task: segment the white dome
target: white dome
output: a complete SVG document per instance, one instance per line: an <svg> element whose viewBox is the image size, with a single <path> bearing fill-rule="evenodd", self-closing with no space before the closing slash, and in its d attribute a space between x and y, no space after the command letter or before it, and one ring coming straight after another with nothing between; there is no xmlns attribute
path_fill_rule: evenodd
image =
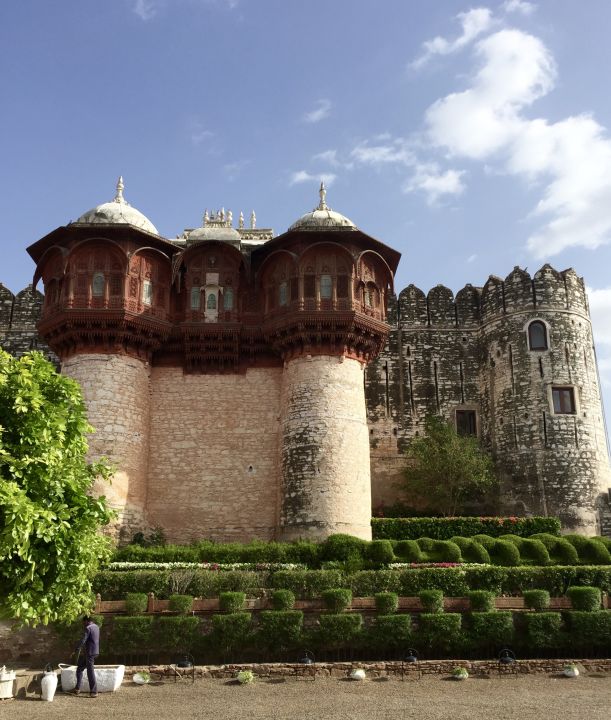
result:
<svg viewBox="0 0 611 720"><path fill-rule="evenodd" d="M122 177L120 177L117 186L117 194L113 200L99 205L80 216L74 223L93 224L127 224L156 235L160 234L150 220L135 208L128 204L123 197L123 190L124 186Z"/></svg>
<svg viewBox="0 0 611 720"><path fill-rule="evenodd" d="M319 189L320 199L319 206L312 211L305 214L289 227L289 231L298 230L357 230L355 224L347 217L337 212L330 209L326 204L326 190L323 182Z"/></svg>

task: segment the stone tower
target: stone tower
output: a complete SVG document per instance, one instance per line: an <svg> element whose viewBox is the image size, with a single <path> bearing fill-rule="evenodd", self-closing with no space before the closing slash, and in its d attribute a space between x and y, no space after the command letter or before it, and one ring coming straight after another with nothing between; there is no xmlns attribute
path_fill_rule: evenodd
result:
<svg viewBox="0 0 611 720"><path fill-rule="evenodd" d="M281 491L279 538L289 540L304 537L323 537L331 533L340 532L371 539L371 486L368 432L364 392L364 366L379 352L387 336L386 307L399 254L360 232L350 220L327 207L324 187L321 183L319 206L292 225L288 232L267 244L260 270L265 299L264 312L264 332L267 340L284 361L281 410Z"/></svg>
<svg viewBox="0 0 611 720"><path fill-rule="evenodd" d="M559 516L565 532L600 533L609 514L608 493L611 483L604 422L590 320L583 280L572 270L557 272L547 264L533 276L517 267L504 279L491 276L482 289L468 284L454 296L449 289L439 285L426 294L412 284L400 293L391 310L389 342L367 372L367 400L371 442L373 503L397 499L396 487L404 472L401 454L412 438L421 432L425 415L440 414L454 424L459 432L477 435L493 454L501 479L501 512L512 515L538 514Z"/></svg>
<svg viewBox="0 0 611 720"><path fill-rule="evenodd" d="M81 383L91 425L97 430L90 440L91 457L107 456L117 469L111 487L100 488L118 511L117 534L124 539L147 527L162 526L170 540L184 541L205 537L224 540L316 538L340 531L370 538L371 493L369 448L362 370L384 344L387 335L386 304L400 255L357 229L351 221L327 207L322 185L319 206L277 238L270 229L257 229L254 211L247 229L242 214L235 229L231 211L206 212L200 228L188 229L173 242L160 237L150 221L124 200L122 178L113 201L98 206L28 248L37 265L35 283L42 277L45 292L38 332L60 358L62 371Z"/></svg>

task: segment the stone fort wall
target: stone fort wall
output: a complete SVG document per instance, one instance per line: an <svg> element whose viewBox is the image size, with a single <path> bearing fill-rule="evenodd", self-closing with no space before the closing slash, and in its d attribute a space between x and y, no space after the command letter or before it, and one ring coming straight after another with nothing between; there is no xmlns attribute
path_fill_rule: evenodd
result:
<svg viewBox="0 0 611 720"><path fill-rule="evenodd" d="M470 410L476 413L478 435L493 454L502 478L502 511L512 514L538 513L560 516L565 529L593 533L611 529L607 491L611 484L605 428L587 300L582 279L571 270L559 273L546 265L532 277L517 267L506 279L491 277L482 289L468 285L454 296L449 289L438 285L426 295L412 284L400 293L392 309L390 338L384 351L367 369L366 389L370 435L374 504L387 495L405 500L396 489L404 471L398 459L412 438L421 432L426 415L437 413L454 422L456 411ZM552 401L552 387L572 387L577 405L575 414L555 414ZM544 351L532 351L528 344L528 325L535 319L545 323L549 347Z"/></svg>
<svg viewBox="0 0 611 720"><path fill-rule="evenodd" d="M517 267L506 279L491 277L483 288L468 285L456 294L439 285L427 294L412 284L389 302L390 335L385 349L365 370L366 409L371 460L372 507L402 499L403 452L411 439L421 432L426 414L439 413L454 421L456 409L476 412L478 434L495 457L502 479L503 512L559 514L566 529L611 533L608 490L611 485L606 436L588 306L582 279L571 270L559 273L547 265L532 277ZM92 439L92 452L115 456L130 477L118 478L113 489L127 528L140 523L137 508L145 506L149 524L167 525L186 537L197 537L203 525L212 537L269 537L290 504L282 508L282 411L288 400L282 386L282 368L263 368L240 375L185 375L180 368L149 367L139 361L103 356L86 356L67 362L65 371L80 380L96 405L91 424L107 428L118 437L129 428L116 444ZM36 325L44 297L30 286L15 296L0 284L0 345L15 354L39 348L58 365L58 360L37 336ZM554 414L550 388L559 385L575 389L576 413ZM527 324L535 319L546 323L550 348L542 353L528 349ZM95 367L108 362L117 363L116 385L97 388ZM126 414L120 419L104 409L104 399L120 396Z"/></svg>

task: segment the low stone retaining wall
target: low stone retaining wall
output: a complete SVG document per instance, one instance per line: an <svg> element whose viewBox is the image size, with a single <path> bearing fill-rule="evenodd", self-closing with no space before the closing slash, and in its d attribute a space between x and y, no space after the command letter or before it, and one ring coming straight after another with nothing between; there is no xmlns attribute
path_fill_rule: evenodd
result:
<svg viewBox="0 0 611 720"><path fill-rule="evenodd" d="M503 674L559 674L568 663L576 663L584 673L594 673L611 674L611 659L573 659L519 660L511 665L501 665L497 660L430 660L407 663L392 661L317 663L310 665L297 663L233 664L213 666L194 666L195 678L233 679L240 670L250 670L259 678L299 678L308 679L318 677L345 678L354 668L363 668L369 678L399 678L411 676L438 675L449 675L456 666L466 667L471 675L484 676ZM134 673L145 670L171 679L176 675L172 666L161 665L159 666L134 666L126 668L125 679L130 681Z"/></svg>

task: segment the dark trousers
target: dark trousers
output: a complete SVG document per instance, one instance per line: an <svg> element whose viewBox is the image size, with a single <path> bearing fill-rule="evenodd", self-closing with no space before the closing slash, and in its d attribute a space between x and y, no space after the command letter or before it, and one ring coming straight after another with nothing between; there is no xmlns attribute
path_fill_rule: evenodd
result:
<svg viewBox="0 0 611 720"><path fill-rule="evenodd" d="M97 655L90 655L86 653L81 653L78 662L76 674L76 689L80 689L83 673L86 668L90 692L95 694L97 691L97 686L94 669L94 662Z"/></svg>

